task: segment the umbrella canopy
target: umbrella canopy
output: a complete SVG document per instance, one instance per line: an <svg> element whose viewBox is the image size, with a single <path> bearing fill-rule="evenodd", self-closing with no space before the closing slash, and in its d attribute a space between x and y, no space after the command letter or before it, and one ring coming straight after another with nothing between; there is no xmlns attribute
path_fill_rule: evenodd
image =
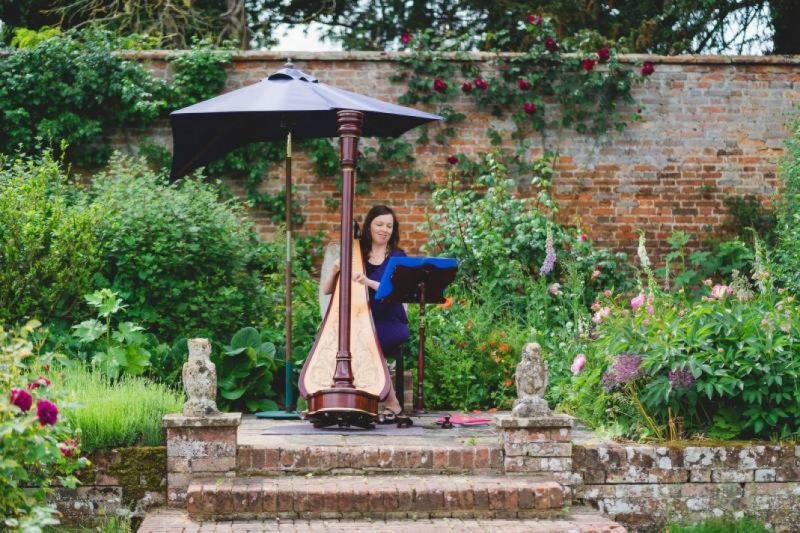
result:
<svg viewBox="0 0 800 533"><path fill-rule="evenodd" d="M361 136L396 137L415 127L442 117L333 87L287 64L284 68L257 83L170 113L174 143L173 160L170 178L174 180L221 157L232 150L253 142L285 139L289 132L294 139L338 137L337 110L356 110L364 114Z"/></svg>

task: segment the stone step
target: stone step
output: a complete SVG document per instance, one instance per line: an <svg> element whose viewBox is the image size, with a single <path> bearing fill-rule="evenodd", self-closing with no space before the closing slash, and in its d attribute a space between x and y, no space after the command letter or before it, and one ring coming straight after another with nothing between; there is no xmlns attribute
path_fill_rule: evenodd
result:
<svg viewBox="0 0 800 533"><path fill-rule="evenodd" d="M433 447L419 444L407 445L377 445L323 446L296 445L279 447L239 446L237 453L237 474L246 476L259 475L356 474L380 474L405 473L414 475L441 474L480 474L503 473L503 453L501 445L477 445L473 446L455 445Z"/></svg>
<svg viewBox="0 0 800 533"><path fill-rule="evenodd" d="M303 519L232 521L204 521L192 519L184 510L161 509L148 513L138 531L140 533L214 533L279 532L293 533L344 531L370 533L443 533L447 532L468 533L563 533L625 533L625 528L593 511L582 508L574 508L562 518L556 519L525 518L521 519L420 518L415 520L361 520L343 519L311 520Z"/></svg>
<svg viewBox="0 0 800 533"><path fill-rule="evenodd" d="M523 518L527 517L554 518L561 516L566 499L564 488L557 482L518 477L488 476L385 476L359 476L207 478L191 481L187 493L187 511L192 518L211 519L292 518L312 519L333 518L341 519L362 518L396 519L401 518Z"/></svg>

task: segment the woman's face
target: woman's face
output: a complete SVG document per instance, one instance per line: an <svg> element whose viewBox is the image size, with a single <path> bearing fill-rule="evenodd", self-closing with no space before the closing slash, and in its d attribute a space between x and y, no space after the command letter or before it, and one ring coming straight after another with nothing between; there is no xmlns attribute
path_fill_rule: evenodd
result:
<svg viewBox="0 0 800 533"><path fill-rule="evenodd" d="M372 242L375 244L387 244L392 234L394 224L394 220L392 214L386 214L375 217L372 221L370 227L370 231Z"/></svg>

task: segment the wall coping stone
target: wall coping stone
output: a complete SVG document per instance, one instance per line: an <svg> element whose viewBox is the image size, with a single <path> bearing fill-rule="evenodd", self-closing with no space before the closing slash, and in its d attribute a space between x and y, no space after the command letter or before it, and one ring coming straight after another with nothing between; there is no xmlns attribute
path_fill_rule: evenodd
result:
<svg viewBox="0 0 800 533"><path fill-rule="evenodd" d="M285 61L289 58L293 61L362 61L366 62L387 61L396 62L410 56L411 52L359 51L310 52L306 51L237 51L232 54L232 61L237 62L253 61L258 62ZM639 63L645 61L661 64L696 64L700 65L737 64L785 65L800 65L800 55L749 56L743 55L679 55L667 56L648 54L620 54L619 61L623 63ZM133 59L166 60L169 56L189 50L149 50L147 51L122 51L118 52L121 57ZM444 59L456 61L475 61L482 62L496 59L498 54L487 52L474 52L469 54L455 53L444 54ZM510 58L522 56L520 53L507 52L499 54L500 57ZM569 57L577 54L565 54Z"/></svg>
<svg viewBox="0 0 800 533"><path fill-rule="evenodd" d="M516 417L506 414L495 416L495 423L498 427L510 429L521 428L573 428L575 424L575 418L568 415L560 414L544 417L538 417L528 418Z"/></svg>
<svg viewBox="0 0 800 533"><path fill-rule="evenodd" d="M181 414L171 414L165 415L162 419L162 426L166 428L192 428L225 427L238 427L241 422L242 413L222 413L218 415L197 417L199 416L185 416Z"/></svg>

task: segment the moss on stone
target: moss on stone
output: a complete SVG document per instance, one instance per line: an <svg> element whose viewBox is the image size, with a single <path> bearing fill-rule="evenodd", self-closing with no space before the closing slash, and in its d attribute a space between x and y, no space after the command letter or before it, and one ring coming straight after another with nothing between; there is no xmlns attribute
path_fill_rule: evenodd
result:
<svg viewBox="0 0 800 533"><path fill-rule="evenodd" d="M113 458L106 467L107 474L118 479L123 491L123 504L127 506L134 506L148 492L162 492L166 490L165 484L167 469L166 447L161 446L157 447L137 447L116 449L112 451Z"/></svg>

